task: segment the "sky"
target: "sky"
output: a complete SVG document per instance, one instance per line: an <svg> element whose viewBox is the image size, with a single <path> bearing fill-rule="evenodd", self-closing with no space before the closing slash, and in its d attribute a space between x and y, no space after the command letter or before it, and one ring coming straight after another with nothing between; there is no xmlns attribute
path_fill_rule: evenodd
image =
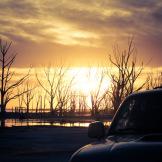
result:
<svg viewBox="0 0 162 162"><path fill-rule="evenodd" d="M122 49L126 48L127 43L129 36L134 36L134 40L137 48L138 53L137 55L139 60L144 60L144 62L150 62L149 66L162 66L162 0L20 0L22 1L14 0L0 0L0 37L5 40L11 41L13 42L12 51L18 53L18 54L15 66L26 67L30 65L37 66L45 64L52 64L56 62L65 62L71 66L79 66L96 65L104 63L109 60L108 59L107 55L112 54L112 48L117 42Z"/></svg>

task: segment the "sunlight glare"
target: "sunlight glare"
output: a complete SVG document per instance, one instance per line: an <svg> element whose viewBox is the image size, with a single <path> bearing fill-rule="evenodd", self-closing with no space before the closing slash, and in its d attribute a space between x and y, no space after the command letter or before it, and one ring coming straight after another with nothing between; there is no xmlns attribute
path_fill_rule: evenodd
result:
<svg viewBox="0 0 162 162"><path fill-rule="evenodd" d="M70 75L75 75L75 81L73 85L73 90L79 93L81 93L87 96L96 91L97 91L98 87L99 86L102 73L101 72L97 67L93 67L95 68L74 68L70 69ZM100 90L101 94L102 93L109 88L110 84L110 79L106 79L104 76L102 82Z"/></svg>

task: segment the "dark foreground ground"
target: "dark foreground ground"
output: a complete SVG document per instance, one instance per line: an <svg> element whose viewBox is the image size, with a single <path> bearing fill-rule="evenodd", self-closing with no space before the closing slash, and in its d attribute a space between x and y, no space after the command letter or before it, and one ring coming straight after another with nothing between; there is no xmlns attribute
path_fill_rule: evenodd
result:
<svg viewBox="0 0 162 162"><path fill-rule="evenodd" d="M82 146L91 142L91 141L87 136L87 128L77 128L55 127L40 127L36 126L38 127L14 127L10 128L0 129L0 162L68 162L68 160L74 151L75 151Z"/></svg>

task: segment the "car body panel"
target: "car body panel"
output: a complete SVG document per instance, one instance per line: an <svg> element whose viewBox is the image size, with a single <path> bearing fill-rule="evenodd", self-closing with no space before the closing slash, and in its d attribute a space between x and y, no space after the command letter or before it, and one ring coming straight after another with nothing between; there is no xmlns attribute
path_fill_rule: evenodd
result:
<svg viewBox="0 0 162 162"><path fill-rule="evenodd" d="M158 162L156 161L160 162L162 157L162 140L158 141L154 140L147 141L143 140L145 136L146 135L134 135L136 136L128 135L121 136L117 135L119 136L111 136L109 137L105 140L95 142L91 144L87 145L80 149L72 156L71 161L72 162L117 162L121 161L128 162Z"/></svg>
<svg viewBox="0 0 162 162"><path fill-rule="evenodd" d="M124 134L124 132L113 131L119 129L114 129L118 123L118 120L120 120L120 116L122 111L122 107L124 104L122 106L122 103L113 119L107 134L107 136L105 139L97 141L91 144L85 146L80 149L76 152L75 152L71 158L70 162L161 162L162 160L162 123L156 123L156 128L160 128L149 132L148 130L152 125L151 121L155 119L156 122L156 116L152 116L152 117L149 122L145 122L144 128L148 128L147 129L143 129L143 131L136 132L132 130L127 130ZM133 94L127 97L124 102L126 102L132 98L136 98L136 97L140 98L140 103L143 102L146 96L151 96L147 103L155 97L155 101L159 97L158 102L159 104L155 106L153 104L153 107L160 106L160 108L158 112L151 114L152 115L157 115L159 120L159 117L161 117L162 113L162 102L161 104L162 98L161 100L162 94L162 89L157 89L155 90L151 90ZM143 121L143 118L140 118L140 122ZM145 117L145 112L144 114L144 119ZM143 123L140 124L143 126ZM138 110L138 107L137 109L134 110ZM149 109L145 110L148 111ZM153 110L154 111L157 109Z"/></svg>

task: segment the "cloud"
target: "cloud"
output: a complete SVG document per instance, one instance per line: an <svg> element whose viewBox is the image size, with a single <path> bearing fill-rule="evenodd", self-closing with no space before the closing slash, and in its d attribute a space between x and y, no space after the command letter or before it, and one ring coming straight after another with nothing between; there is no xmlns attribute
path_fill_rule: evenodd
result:
<svg viewBox="0 0 162 162"><path fill-rule="evenodd" d="M162 4L161 6L155 9L152 14L153 17L157 23L162 23Z"/></svg>
<svg viewBox="0 0 162 162"><path fill-rule="evenodd" d="M162 23L162 2L159 0L111 0L61 0L39 0L35 1L31 0L24 0L20 1L10 0L0 0L0 23L1 27L0 31L0 35L17 43L17 44L25 42L44 43L50 43L68 46L76 46L98 48L104 48L109 44L113 44L114 40L122 41L127 39L131 35L135 35L136 39L143 44L147 41L152 43L152 40L158 40L154 42L161 41L162 33L162 29L159 27ZM161 50L161 47L156 45L157 48ZM159 53L159 57L161 57Z"/></svg>
<svg viewBox="0 0 162 162"><path fill-rule="evenodd" d="M61 38L63 44L68 44L76 42L76 44L85 45L85 41L90 38L94 39L100 37L102 41L102 35L112 35L112 31L114 32L114 36L116 36L116 33L122 35L127 35L126 33L140 34L144 33L146 26L150 26L150 28L147 27L149 33L152 32L156 32L156 28L154 28L154 24L150 22L151 20L155 23L159 23L161 19L162 10L159 6L159 1L149 0L131 1L127 0L123 1L119 0L109 1L104 0L102 1L97 0L89 1L82 0L77 0L64 1L66 0L54 1L50 0L42 1L39 0L35 2L29 0L19 1L9 0L0 2L1 15L1 19L8 19L8 24L1 22L4 26L10 25L18 30L18 33L23 36L25 35L32 40L43 40L43 38L51 39L51 35L53 35L51 41L55 41L61 43ZM80 41L73 35L80 35ZM154 7L152 14L150 11L150 7ZM69 41L65 43L66 38ZM63 42L63 36L65 39ZM32 38L35 36L35 39ZM7 15L4 13L8 13Z"/></svg>

